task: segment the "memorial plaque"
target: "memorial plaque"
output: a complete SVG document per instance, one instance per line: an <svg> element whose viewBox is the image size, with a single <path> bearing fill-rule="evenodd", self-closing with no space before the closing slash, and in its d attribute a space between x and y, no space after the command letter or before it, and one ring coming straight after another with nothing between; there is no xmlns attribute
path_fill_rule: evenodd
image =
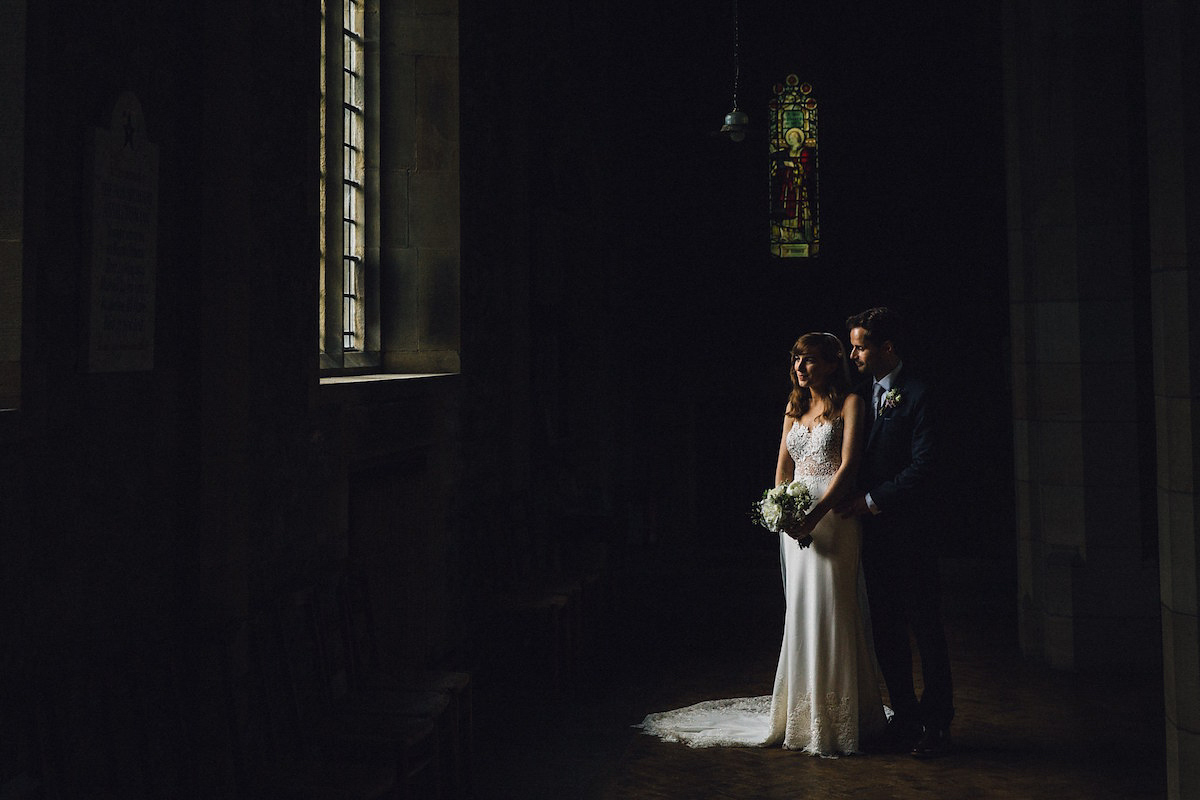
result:
<svg viewBox="0 0 1200 800"><path fill-rule="evenodd" d="M87 370L94 372L140 371L153 369L154 355L156 259L158 192L158 147L147 140L140 103L131 92L125 92L117 99L109 128L95 130L92 205L92 239Z"/></svg>

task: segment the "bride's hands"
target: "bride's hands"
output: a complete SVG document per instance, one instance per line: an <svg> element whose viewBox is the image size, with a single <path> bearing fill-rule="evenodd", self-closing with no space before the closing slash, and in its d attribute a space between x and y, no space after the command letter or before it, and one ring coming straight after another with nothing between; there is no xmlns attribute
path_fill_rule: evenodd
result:
<svg viewBox="0 0 1200 800"><path fill-rule="evenodd" d="M815 528L818 521L813 514L807 515L797 524L788 528L787 534L803 547L811 543L812 539L811 533Z"/></svg>

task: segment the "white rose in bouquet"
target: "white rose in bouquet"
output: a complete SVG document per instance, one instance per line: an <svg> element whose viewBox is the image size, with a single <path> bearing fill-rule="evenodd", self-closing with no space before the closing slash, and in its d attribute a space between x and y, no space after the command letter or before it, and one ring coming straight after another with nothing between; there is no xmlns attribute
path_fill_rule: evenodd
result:
<svg viewBox="0 0 1200 800"><path fill-rule="evenodd" d="M789 483L779 485L764 491L762 499L755 503L751 510L751 516L755 523L771 532L780 533L799 523L814 503L809 487L803 481L794 480Z"/></svg>

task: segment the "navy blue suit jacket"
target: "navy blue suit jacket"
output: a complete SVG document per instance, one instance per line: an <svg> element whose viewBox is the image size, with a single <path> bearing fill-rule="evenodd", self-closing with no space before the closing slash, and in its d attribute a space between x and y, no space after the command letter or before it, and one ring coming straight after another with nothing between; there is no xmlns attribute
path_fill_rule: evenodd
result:
<svg viewBox="0 0 1200 800"><path fill-rule="evenodd" d="M893 389L899 400L894 407L885 409L871 421L858 481L881 512L877 519L892 525L927 517L935 502L932 496L936 463L936 414L927 384L905 366L897 375ZM865 400L870 406L872 384L868 381L863 390Z"/></svg>

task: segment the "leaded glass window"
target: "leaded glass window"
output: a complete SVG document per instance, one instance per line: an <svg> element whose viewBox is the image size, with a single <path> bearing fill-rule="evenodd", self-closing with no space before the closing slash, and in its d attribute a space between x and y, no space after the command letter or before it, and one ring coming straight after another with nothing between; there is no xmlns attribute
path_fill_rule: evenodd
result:
<svg viewBox="0 0 1200 800"><path fill-rule="evenodd" d="M795 74L790 74L784 81L774 86L774 96L770 103L770 199L771 251L773 255L784 258L817 256L819 248L818 162L817 103L810 84L801 82Z"/></svg>
<svg viewBox="0 0 1200 800"><path fill-rule="evenodd" d="M364 326L361 290L364 255L364 240L363 229L365 217L364 200L364 38L362 4L354 0L346 0L344 8L343 107L343 312L343 346L345 350L360 350Z"/></svg>

